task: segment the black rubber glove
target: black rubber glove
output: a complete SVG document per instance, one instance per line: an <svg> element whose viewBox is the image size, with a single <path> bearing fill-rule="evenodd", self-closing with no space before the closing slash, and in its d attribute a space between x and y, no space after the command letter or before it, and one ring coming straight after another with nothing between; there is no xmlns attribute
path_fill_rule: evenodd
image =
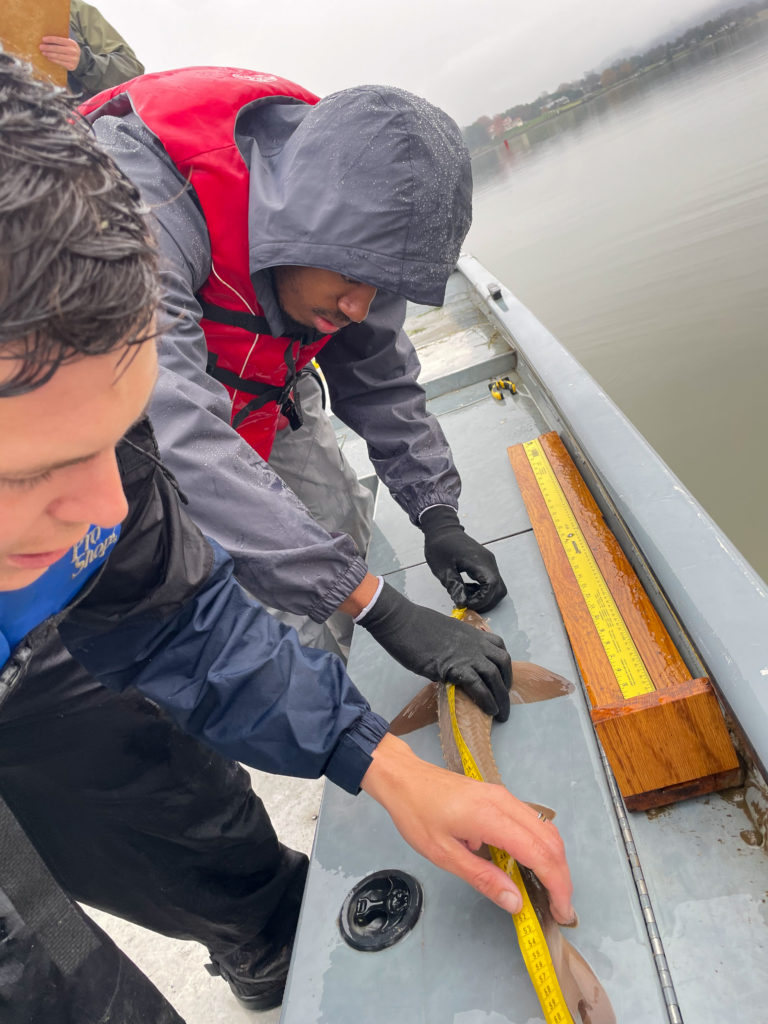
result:
<svg viewBox="0 0 768 1024"><path fill-rule="evenodd" d="M511 685L511 660L502 640L494 634L478 630L459 620L413 603L385 582L374 607L359 621L395 660L410 670L431 680L454 684L462 689L481 709L501 722L507 721L510 703L508 691Z"/></svg>
<svg viewBox="0 0 768 1024"><path fill-rule="evenodd" d="M447 590L456 606L483 612L493 608L507 595L507 589L500 575L495 557L482 545L467 535L460 524L456 510L448 506L433 506L422 513L419 524L425 536L425 558L432 572ZM476 581L467 583L461 578L462 571Z"/></svg>

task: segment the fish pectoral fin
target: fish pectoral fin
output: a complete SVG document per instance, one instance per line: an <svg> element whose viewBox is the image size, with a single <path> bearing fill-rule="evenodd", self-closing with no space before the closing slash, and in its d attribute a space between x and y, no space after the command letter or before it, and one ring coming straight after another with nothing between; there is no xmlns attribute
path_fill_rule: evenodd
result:
<svg viewBox="0 0 768 1024"><path fill-rule="evenodd" d="M529 807L530 807L549 821L553 821L556 816L556 812L548 806L529 801L525 801Z"/></svg>
<svg viewBox="0 0 768 1024"><path fill-rule="evenodd" d="M435 682L427 683L416 695L399 713L390 723L390 732L396 736L401 736L436 723L438 719L437 691L440 684Z"/></svg>
<svg viewBox="0 0 768 1024"><path fill-rule="evenodd" d="M575 688L574 684L560 675L533 663L512 661L512 688L510 692L510 698L513 703L529 704L556 698L573 692Z"/></svg>

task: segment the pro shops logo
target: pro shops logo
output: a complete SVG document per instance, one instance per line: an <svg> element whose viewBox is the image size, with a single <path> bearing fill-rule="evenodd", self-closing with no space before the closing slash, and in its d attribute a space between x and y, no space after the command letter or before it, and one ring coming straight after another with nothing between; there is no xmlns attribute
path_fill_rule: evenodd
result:
<svg viewBox="0 0 768 1024"><path fill-rule="evenodd" d="M82 539L72 547L72 571L71 578L73 579L105 558L110 549L119 540L120 526L113 527L107 535L102 527L92 526Z"/></svg>

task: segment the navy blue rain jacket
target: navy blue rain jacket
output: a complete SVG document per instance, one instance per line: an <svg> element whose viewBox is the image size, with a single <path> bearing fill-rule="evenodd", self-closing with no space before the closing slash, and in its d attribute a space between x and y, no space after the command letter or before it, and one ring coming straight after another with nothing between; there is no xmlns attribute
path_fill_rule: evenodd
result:
<svg viewBox="0 0 768 1024"><path fill-rule="evenodd" d="M35 651L49 631L56 628L73 657L106 686L120 690L135 686L169 713L180 727L224 755L267 772L303 777L324 775L351 793L357 793L374 749L387 730L387 722L374 713L348 677L340 660L327 652L302 648L294 631L277 622L240 588L232 576L232 561L222 548L206 539L182 509L173 478L161 467L149 421L144 420L118 445L117 454L130 513L105 565L68 608L37 626L18 644L0 673L0 700L35 667Z"/></svg>

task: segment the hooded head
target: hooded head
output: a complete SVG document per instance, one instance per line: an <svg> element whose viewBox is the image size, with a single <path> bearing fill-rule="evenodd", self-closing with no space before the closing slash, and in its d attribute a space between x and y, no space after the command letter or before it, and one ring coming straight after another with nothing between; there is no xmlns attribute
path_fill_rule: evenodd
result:
<svg viewBox="0 0 768 1024"><path fill-rule="evenodd" d="M259 221L251 231L250 270L255 279L268 268L287 264L327 269L423 304L439 305L471 221L471 171L469 155L456 123L439 108L404 90L383 86L361 86L335 93L300 111L282 107L291 122L289 130L276 131L273 117L253 117L247 129L259 152L250 154L251 210L259 210Z"/></svg>

